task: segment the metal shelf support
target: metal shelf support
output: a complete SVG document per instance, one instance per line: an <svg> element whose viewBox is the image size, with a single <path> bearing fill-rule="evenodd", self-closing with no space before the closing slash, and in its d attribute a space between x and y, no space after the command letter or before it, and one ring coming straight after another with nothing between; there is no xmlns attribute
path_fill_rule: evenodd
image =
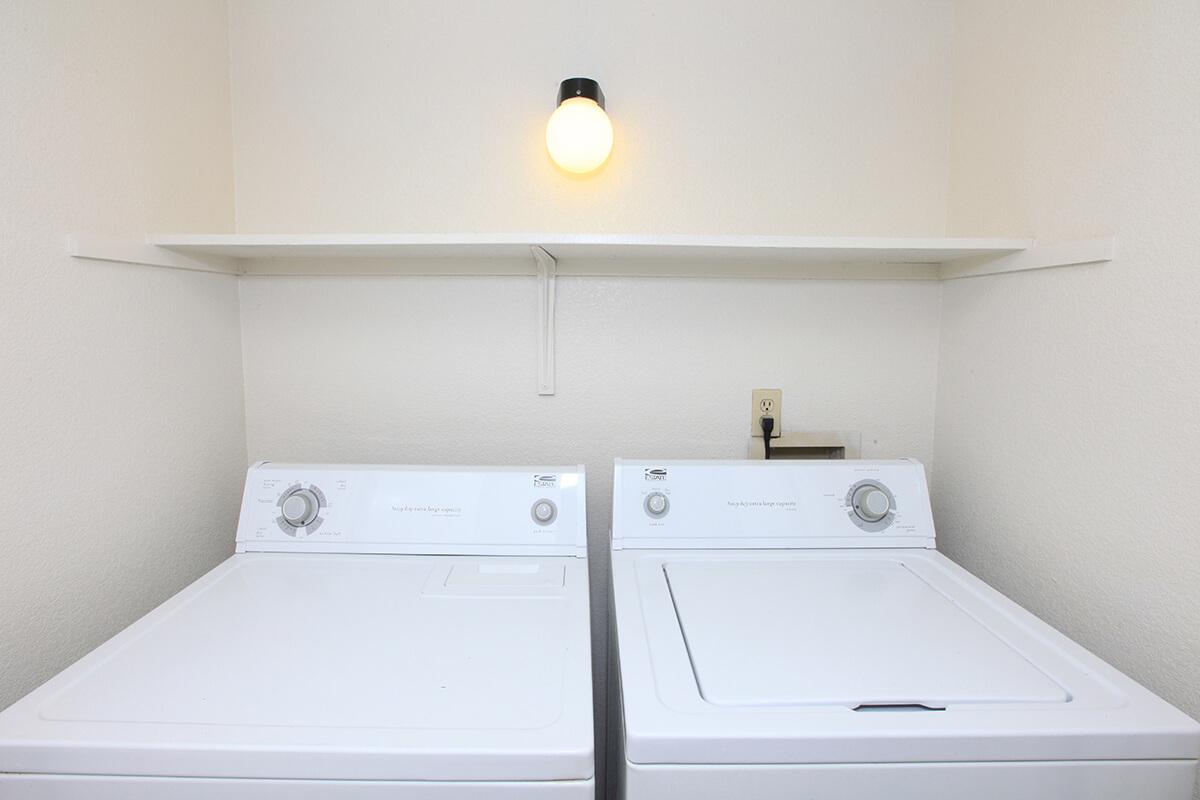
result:
<svg viewBox="0 0 1200 800"><path fill-rule="evenodd" d="M540 246L531 246L531 250L536 266L536 277L538 284L538 328L538 395L555 395L555 283L557 267L556 259Z"/></svg>

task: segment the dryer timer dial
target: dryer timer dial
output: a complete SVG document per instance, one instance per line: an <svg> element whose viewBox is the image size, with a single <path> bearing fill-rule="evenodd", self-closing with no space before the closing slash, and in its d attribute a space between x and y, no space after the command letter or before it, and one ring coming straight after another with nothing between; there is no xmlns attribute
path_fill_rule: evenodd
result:
<svg viewBox="0 0 1200 800"><path fill-rule="evenodd" d="M310 489L298 489L285 496L280 505L282 519L290 525L297 528L307 526L316 518L320 508L320 502L315 493Z"/></svg>

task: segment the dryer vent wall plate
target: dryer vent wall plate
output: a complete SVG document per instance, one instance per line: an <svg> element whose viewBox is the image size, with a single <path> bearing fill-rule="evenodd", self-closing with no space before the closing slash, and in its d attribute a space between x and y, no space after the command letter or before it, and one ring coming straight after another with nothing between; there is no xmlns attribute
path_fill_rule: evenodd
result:
<svg viewBox="0 0 1200 800"><path fill-rule="evenodd" d="M923 465L914 460L868 460L674 461L652 462L617 460L614 475L613 548L827 548L934 547L935 535Z"/></svg>
<svg viewBox="0 0 1200 800"><path fill-rule="evenodd" d="M374 466L265 463L257 464L248 471L237 535L238 552L315 552L471 555L586 556L585 479L583 466L501 467Z"/></svg>
<svg viewBox="0 0 1200 800"><path fill-rule="evenodd" d="M771 460L821 459L825 460L858 459L861 454L861 433L857 431L792 431L780 433L779 437L772 437ZM765 451L763 438L759 435L748 440L747 457L753 460L765 460Z"/></svg>

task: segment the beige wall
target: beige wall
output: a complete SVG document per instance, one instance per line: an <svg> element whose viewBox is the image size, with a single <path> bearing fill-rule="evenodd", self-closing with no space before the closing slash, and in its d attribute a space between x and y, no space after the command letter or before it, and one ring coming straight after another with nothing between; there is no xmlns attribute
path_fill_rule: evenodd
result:
<svg viewBox="0 0 1200 800"><path fill-rule="evenodd" d="M972 2L957 6L950 227L953 233L1035 233L1046 240L1113 231L1118 237L1118 257L1111 264L956 281L944 287L933 498L943 548L965 566L1188 712L1200 717L1200 541L1195 502L1200 470L1200 190L1200 5L1194 2Z"/></svg>
<svg viewBox="0 0 1200 800"><path fill-rule="evenodd" d="M238 231L490 231L939 234L945 227L951 3L868 0L759 4L735 2L483 3L464 8L438 1L293 4L272 0L236 3L230 8ZM867 455L931 457L939 288L933 283L559 279L556 396L536 396L535 285L527 278L253 278L242 282L248 445L250 458L423 462L585 462L588 472L597 698L603 698L611 473L613 456L744 456L750 390L758 385L784 388L785 426L862 430ZM582 181L559 174L546 157L543 132L561 77L596 76L605 90L617 137L612 160L600 174Z"/></svg>
<svg viewBox="0 0 1200 800"><path fill-rule="evenodd" d="M287 0L241 0L230 5L239 232L388 231L423 232L490 231L938 234L944 230L951 0L808 0L804 3L670 0L573 3L541 0L465 4L431 0L291 3ZM545 152L544 129L561 79L575 74L596 77L606 93L617 136L612 158L601 174L579 180L557 172Z"/></svg>
<svg viewBox="0 0 1200 800"><path fill-rule="evenodd" d="M0 482L5 491L0 524L0 708L5 706L165 599L229 553L245 459L241 363L236 280L227 277L69 259L64 252L68 232L139 236L149 229L220 230L232 225L226 14L224 2L8 2L0 4Z"/></svg>

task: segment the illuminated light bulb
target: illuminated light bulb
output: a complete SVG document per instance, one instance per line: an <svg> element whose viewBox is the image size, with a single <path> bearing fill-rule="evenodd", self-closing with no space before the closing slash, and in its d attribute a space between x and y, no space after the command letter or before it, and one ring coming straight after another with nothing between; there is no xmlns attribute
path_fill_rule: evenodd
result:
<svg viewBox="0 0 1200 800"><path fill-rule="evenodd" d="M561 82L559 93L559 105L549 119L546 130L546 143L551 158L563 169L574 174L586 174L602 166L608 158L613 144L613 127L604 109L604 97L597 82L586 78L573 78Z"/></svg>

